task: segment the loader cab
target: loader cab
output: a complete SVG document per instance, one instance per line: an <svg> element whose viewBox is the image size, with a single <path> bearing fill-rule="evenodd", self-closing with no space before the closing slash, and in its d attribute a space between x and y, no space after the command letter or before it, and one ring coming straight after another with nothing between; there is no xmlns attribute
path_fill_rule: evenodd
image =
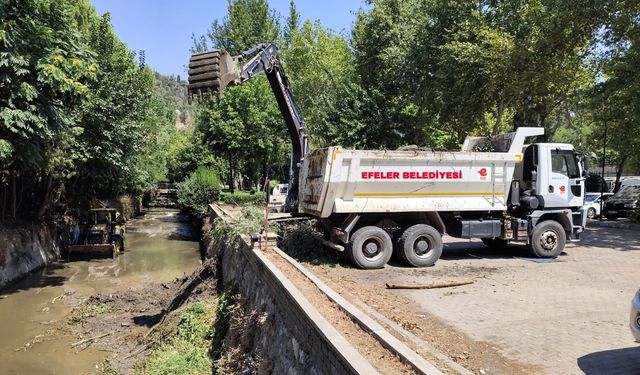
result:
<svg viewBox="0 0 640 375"><path fill-rule="evenodd" d="M529 189L538 198L541 208L554 208L577 207L583 206L585 189L584 184L584 177L585 171L581 162L581 154L575 151L571 144L542 143L529 145L524 151L522 178L524 190Z"/></svg>

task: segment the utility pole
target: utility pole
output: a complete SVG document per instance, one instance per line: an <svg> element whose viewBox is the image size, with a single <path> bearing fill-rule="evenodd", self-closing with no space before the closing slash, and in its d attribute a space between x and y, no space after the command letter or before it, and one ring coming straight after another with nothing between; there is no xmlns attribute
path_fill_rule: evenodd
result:
<svg viewBox="0 0 640 375"><path fill-rule="evenodd" d="M605 175L605 164L606 156L607 134L607 121L605 118L604 123L604 135L603 144L602 167L602 178L600 186L601 193L600 200L600 215L599 220L602 221L603 219L603 200L604 187L606 186Z"/></svg>

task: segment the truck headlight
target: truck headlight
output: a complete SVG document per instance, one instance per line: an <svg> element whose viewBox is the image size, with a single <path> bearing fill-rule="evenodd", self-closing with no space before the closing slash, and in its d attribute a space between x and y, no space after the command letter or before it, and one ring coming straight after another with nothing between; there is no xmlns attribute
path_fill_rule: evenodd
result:
<svg viewBox="0 0 640 375"><path fill-rule="evenodd" d="M635 208L636 206L636 202L631 202L633 203L625 203L624 206L626 208Z"/></svg>

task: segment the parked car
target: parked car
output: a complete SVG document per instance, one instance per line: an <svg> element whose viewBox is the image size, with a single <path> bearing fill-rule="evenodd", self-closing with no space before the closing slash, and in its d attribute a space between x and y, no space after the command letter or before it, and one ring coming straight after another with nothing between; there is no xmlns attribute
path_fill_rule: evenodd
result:
<svg viewBox="0 0 640 375"><path fill-rule="evenodd" d="M635 293L635 294L632 300L631 306L630 323L630 328L633 335L636 341L636 342L640 342L640 290Z"/></svg>
<svg viewBox="0 0 640 375"><path fill-rule="evenodd" d="M638 203L640 200L640 185L628 185L620 187L622 188L605 202L603 208L603 213L608 219L615 220L621 217L632 217L635 211L638 207Z"/></svg>
<svg viewBox="0 0 640 375"><path fill-rule="evenodd" d="M592 219L601 215L601 202L605 201L609 198L615 194L612 193L586 193L585 198L584 208L586 209L588 219Z"/></svg>
<svg viewBox="0 0 640 375"><path fill-rule="evenodd" d="M283 207L286 201L288 190L288 184L279 184L274 187L270 195L269 200L269 205L270 209L276 212L282 212Z"/></svg>

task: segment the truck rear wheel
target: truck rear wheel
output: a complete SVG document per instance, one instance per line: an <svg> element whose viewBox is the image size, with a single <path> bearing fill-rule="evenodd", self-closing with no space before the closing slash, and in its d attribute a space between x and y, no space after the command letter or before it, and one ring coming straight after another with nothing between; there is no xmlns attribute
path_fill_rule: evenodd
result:
<svg viewBox="0 0 640 375"><path fill-rule="evenodd" d="M365 269L369 269L382 268L389 260L393 252L393 247L391 238L387 232L381 228L374 226L367 226L359 229L351 235L350 244L348 251L349 258L359 267Z"/></svg>
<svg viewBox="0 0 640 375"><path fill-rule="evenodd" d="M529 248L533 255L540 258L556 258L564 249L566 241L566 235L565 230L561 224L553 220L547 220L537 224L533 230L530 243Z"/></svg>
<svg viewBox="0 0 640 375"><path fill-rule="evenodd" d="M441 235L436 229L428 225L422 224L417 224L406 229L398 239L397 246L395 250L398 257L414 267L425 267L434 265L441 255L443 250L443 243Z"/></svg>

